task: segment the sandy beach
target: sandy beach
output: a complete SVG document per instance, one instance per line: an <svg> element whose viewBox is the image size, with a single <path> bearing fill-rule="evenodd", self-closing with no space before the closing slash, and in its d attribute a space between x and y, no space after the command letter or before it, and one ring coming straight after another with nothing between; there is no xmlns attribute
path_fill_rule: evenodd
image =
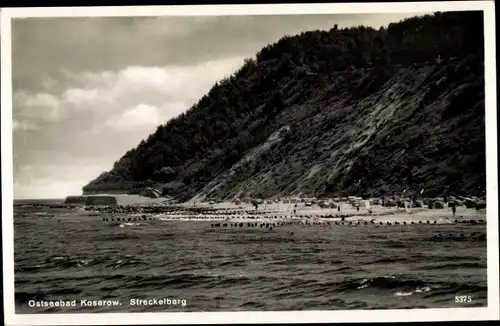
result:
<svg viewBox="0 0 500 326"><path fill-rule="evenodd" d="M248 207L236 207L228 203L224 203L214 207L215 213L199 214L191 214L187 211L164 214L155 214L151 216L153 219L170 220L203 221L224 221L228 223L249 223L272 222L281 223L296 222L311 223L315 222L322 223L339 221L343 218L346 223L357 222L394 223L427 223L427 221L437 224L459 223L469 221L474 221L478 223L486 223L486 210L468 209L464 207L458 207L454 217L451 208L436 209L416 208L409 210L393 207L384 207L377 205L371 207L371 213L366 209L357 209L346 204L342 207L340 212L336 209L324 209L317 207L297 207L295 214L292 208L275 205L266 209L252 209Z"/></svg>

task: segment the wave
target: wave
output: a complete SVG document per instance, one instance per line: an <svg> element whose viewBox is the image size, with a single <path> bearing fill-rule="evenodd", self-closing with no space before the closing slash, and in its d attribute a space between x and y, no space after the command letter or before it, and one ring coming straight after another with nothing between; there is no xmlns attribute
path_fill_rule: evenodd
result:
<svg viewBox="0 0 500 326"><path fill-rule="evenodd" d="M116 234L111 234L104 236L100 235L96 238L100 241L111 241L122 240L133 239L137 239L141 238L137 235L132 233L114 233Z"/></svg>
<svg viewBox="0 0 500 326"><path fill-rule="evenodd" d="M199 274L181 273L183 274L171 275L141 276L125 277L124 282L126 283L125 288L132 289L154 286L169 286L177 289L188 288L194 286L199 286L205 288L209 288L247 285L252 284L274 284L282 278L277 276L258 276L256 277L240 275L220 275L216 274L208 275Z"/></svg>
<svg viewBox="0 0 500 326"><path fill-rule="evenodd" d="M393 295L398 296L410 296L416 293L422 293L429 292L431 289L431 287L424 287L422 288L417 288L413 291L407 292L397 292Z"/></svg>
<svg viewBox="0 0 500 326"><path fill-rule="evenodd" d="M242 259L238 260L231 260L225 261L218 263L213 264L216 265L213 267L223 267L227 266L232 267L238 267L245 266L246 260Z"/></svg>
<svg viewBox="0 0 500 326"><path fill-rule="evenodd" d="M288 264L292 265L303 264L311 264L311 266L316 265L337 265L345 262L341 260L331 260L320 258L313 256L307 255L308 252L304 252L300 251L301 256L294 256L275 260L269 263L271 265L283 266Z"/></svg>
<svg viewBox="0 0 500 326"><path fill-rule="evenodd" d="M430 260L435 261L435 260L445 262L456 262L458 261L462 262L481 261L482 259L483 258L473 256L469 256L457 255L452 256L436 255L419 255L417 256L412 256L413 259L418 258L422 261L426 261Z"/></svg>
<svg viewBox="0 0 500 326"><path fill-rule="evenodd" d="M43 264L37 264L39 265L25 266L17 267L14 269L15 273L32 272L36 272L45 267L44 266Z"/></svg>
<svg viewBox="0 0 500 326"><path fill-rule="evenodd" d="M360 272L362 269L359 267L348 266L344 266L333 270L335 272Z"/></svg>
<svg viewBox="0 0 500 326"><path fill-rule="evenodd" d="M411 261L411 259L407 257L384 257L386 258L381 258L377 260L370 262L372 264L391 263L395 263Z"/></svg>
<svg viewBox="0 0 500 326"><path fill-rule="evenodd" d="M335 289L341 293L346 293L356 291L386 291L400 297L404 296L421 295L425 298L430 298L443 295L456 295L456 293L475 293L488 290L486 286L475 284L469 284L453 282L430 282L417 279L403 279L392 276L379 277L360 279L356 279L344 282Z"/></svg>
<svg viewBox="0 0 500 326"><path fill-rule="evenodd" d="M411 247L411 243L408 243L402 240L389 240L383 243L390 248L407 248Z"/></svg>
<svg viewBox="0 0 500 326"><path fill-rule="evenodd" d="M122 268L127 267L140 265L144 265L144 264L141 260L129 259L119 259L118 261L114 262L108 264L107 267L116 268Z"/></svg>
<svg viewBox="0 0 500 326"><path fill-rule="evenodd" d="M456 242L469 241L486 241L486 233L476 233L478 232L468 235L462 234L464 233L458 234L450 234L444 235L440 234L434 235L426 239L427 241L438 242L447 242L452 241Z"/></svg>
<svg viewBox="0 0 500 326"><path fill-rule="evenodd" d="M292 237L258 237L260 238L255 238L233 239L220 239L221 242L225 242L228 245L245 245L252 244L257 242L262 243L270 243L274 244L295 242L293 243L301 243ZM249 234L253 233L274 232L272 231L254 231L252 230L245 233ZM228 230L226 233L232 234L231 230ZM308 244L312 244L314 240L311 240ZM223 233L220 230L219 233Z"/></svg>
<svg viewBox="0 0 500 326"><path fill-rule="evenodd" d="M160 239L169 239L173 238L177 236L177 234L173 233L169 233L163 232L162 234L157 237Z"/></svg>
<svg viewBox="0 0 500 326"><path fill-rule="evenodd" d="M50 292L50 295L66 295L70 294L72 295L84 293L82 289L70 288L60 288Z"/></svg>
<svg viewBox="0 0 500 326"><path fill-rule="evenodd" d="M34 265L20 266L15 268L15 273L37 272L41 270L45 270L64 269L68 268L79 267L89 264L92 260L84 259L74 259L66 257L60 256L54 256L46 259L44 263Z"/></svg>
<svg viewBox="0 0 500 326"><path fill-rule="evenodd" d="M462 261L460 262L446 262L430 265L423 266L418 269L421 270L433 270L454 269L464 269L468 268L479 269L486 269L488 265L477 262L472 262Z"/></svg>
<svg viewBox="0 0 500 326"><path fill-rule="evenodd" d="M125 255L101 257L97 258L87 258L63 256L59 256L55 255L47 258L43 263L35 265L21 266L15 268L15 273L22 273L20 272L29 273L38 272L42 270L50 271L55 270L78 268L89 266L96 266L100 265L111 268L117 268L141 265L146 264L139 258L134 258L134 257Z"/></svg>
<svg viewBox="0 0 500 326"><path fill-rule="evenodd" d="M239 305L238 308L244 308L245 310L252 309L256 309L265 307L266 305L265 303L261 302L248 301Z"/></svg>
<svg viewBox="0 0 500 326"><path fill-rule="evenodd" d="M140 288L150 286L171 286L174 288L183 288L193 286L200 286L206 288L211 288L220 285L229 286L255 284L269 285L286 283L286 285L281 285L275 289L285 289L292 288L305 291L304 293L309 293L316 290L333 290L338 293L354 292L363 289L396 290L396 293L426 293L433 289L462 288L468 288L480 290L481 286L476 288L470 285L456 283L428 282L417 279L406 279L393 276L384 276L368 278L359 278L349 279L339 282L320 282L312 280L299 280L276 276L254 276L199 275L184 273L174 275L140 276L124 276L115 278L124 281L126 288Z"/></svg>
<svg viewBox="0 0 500 326"><path fill-rule="evenodd" d="M123 228L126 227L131 227L143 225L145 224L141 223L137 223L129 222L125 222L127 223L123 223L119 224L119 227Z"/></svg>
<svg viewBox="0 0 500 326"><path fill-rule="evenodd" d="M38 216L45 216L49 215L49 213L45 211L44 212L40 212L30 213L31 215Z"/></svg>
<svg viewBox="0 0 500 326"><path fill-rule="evenodd" d="M442 296L447 296L461 294L461 295L482 292L487 293L487 286L483 286L478 284L467 284L452 282L441 286L435 287L433 291L425 295L424 298L434 298Z"/></svg>
<svg viewBox="0 0 500 326"><path fill-rule="evenodd" d="M410 287L413 288L426 286L425 282L421 280L415 279L401 279L394 276L380 276L382 277L364 278L358 278L346 281L339 285L337 289L342 292L346 292L354 290L368 288L368 287L373 288L385 289L388 290L402 288L406 288Z"/></svg>

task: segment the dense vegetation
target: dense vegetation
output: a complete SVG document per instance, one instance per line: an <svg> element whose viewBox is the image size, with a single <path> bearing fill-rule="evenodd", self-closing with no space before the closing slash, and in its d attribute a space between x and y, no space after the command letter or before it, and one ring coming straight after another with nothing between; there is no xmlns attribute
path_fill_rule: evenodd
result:
<svg viewBox="0 0 500 326"><path fill-rule="evenodd" d="M445 190L478 194L485 190L484 84L483 23L482 12L448 12L407 19L378 30L361 26L341 29L335 26L329 31L309 31L296 36L286 36L274 44L265 47L230 77L219 82L188 111L158 127L156 131L116 162L112 170L104 173L84 187L84 192L99 192L117 190L136 192L142 187L153 186L162 188L164 193L185 199L199 193L219 198L243 195L270 197L275 195L304 194L318 196L340 194L382 194L409 188L425 187L429 193L437 194Z"/></svg>

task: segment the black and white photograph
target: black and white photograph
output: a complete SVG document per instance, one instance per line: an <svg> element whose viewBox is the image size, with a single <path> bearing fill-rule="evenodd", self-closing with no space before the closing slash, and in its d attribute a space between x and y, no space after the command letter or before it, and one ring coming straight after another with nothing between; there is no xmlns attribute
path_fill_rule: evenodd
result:
<svg viewBox="0 0 500 326"><path fill-rule="evenodd" d="M9 325L120 323L338 321L474 320L499 318L498 261L498 210L494 12L493 2L457 2L211 6L47 8L2 8L2 194L4 310Z"/></svg>

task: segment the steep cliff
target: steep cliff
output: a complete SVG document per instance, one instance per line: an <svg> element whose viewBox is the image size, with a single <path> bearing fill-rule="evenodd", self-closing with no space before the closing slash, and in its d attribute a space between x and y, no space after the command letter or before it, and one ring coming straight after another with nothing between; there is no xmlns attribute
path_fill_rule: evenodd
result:
<svg viewBox="0 0 500 326"><path fill-rule="evenodd" d="M263 49L232 76L216 84L206 96L184 114L159 127L155 132L116 162L112 170L104 173L84 187L84 193L123 191L135 193L146 187L163 188L163 193L185 200L193 197L230 198L237 196L267 197L289 195L318 196L343 195L378 195L401 191L406 188L417 189L425 188L428 195L436 195L442 192L480 194L485 190L485 156L483 20L481 12L442 13L409 19L379 30L362 27L309 32L283 38L278 42Z"/></svg>

